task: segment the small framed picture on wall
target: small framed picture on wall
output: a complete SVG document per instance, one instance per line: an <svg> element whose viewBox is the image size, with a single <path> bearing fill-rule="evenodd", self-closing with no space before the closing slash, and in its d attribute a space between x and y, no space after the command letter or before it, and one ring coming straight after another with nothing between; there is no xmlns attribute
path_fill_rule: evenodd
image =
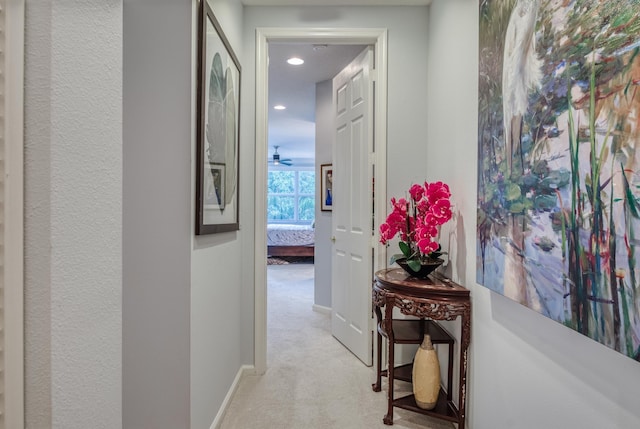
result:
<svg viewBox="0 0 640 429"><path fill-rule="evenodd" d="M321 188L320 198L321 202L321 211L332 211L333 189L333 173L332 164L323 164L320 166Z"/></svg>

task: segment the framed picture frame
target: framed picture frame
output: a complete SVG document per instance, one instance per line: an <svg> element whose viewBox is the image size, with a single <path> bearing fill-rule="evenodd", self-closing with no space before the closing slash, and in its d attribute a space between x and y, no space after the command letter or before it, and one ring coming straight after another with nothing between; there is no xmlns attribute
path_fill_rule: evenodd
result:
<svg viewBox="0 0 640 429"><path fill-rule="evenodd" d="M332 211L333 191L333 169L332 164L322 164L320 167L321 189L320 196L321 207L321 211Z"/></svg>
<svg viewBox="0 0 640 429"><path fill-rule="evenodd" d="M239 230L239 141L240 119L240 88L241 66L222 29L206 0L202 0L199 13L198 96L196 166L196 235L211 234Z"/></svg>
<svg viewBox="0 0 640 429"><path fill-rule="evenodd" d="M206 162L204 168L205 175L204 192L204 209L224 210L225 206L225 172L226 166L222 163L212 163Z"/></svg>

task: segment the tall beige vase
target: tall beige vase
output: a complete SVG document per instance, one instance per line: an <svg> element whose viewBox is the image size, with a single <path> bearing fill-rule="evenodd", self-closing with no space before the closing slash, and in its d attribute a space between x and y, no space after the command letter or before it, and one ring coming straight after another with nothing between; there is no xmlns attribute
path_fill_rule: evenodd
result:
<svg viewBox="0 0 640 429"><path fill-rule="evenodd" d="M416 404L423 409L430 410L434 408L437 402L440 389L440 368L437 354L432 344L430 336L426 333L422 343L416 353L414 360L412 378L413 388Z"/></svg>

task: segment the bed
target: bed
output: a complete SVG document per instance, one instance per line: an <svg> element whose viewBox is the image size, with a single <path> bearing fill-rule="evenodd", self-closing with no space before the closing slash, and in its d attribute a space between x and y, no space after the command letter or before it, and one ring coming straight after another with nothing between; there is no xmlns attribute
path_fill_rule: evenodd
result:
<svg viewBox="0 0 640 429"><path fill-rule="evenodd" d="M267 252L268 256L314 256L315 231L313 225L277 224L267 224L267 244L268 248Z"/></svg>

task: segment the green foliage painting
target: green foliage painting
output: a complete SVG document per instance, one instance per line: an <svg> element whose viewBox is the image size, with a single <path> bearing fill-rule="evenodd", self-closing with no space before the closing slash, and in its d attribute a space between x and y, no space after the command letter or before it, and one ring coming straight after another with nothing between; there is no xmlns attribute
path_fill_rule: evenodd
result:
<svg viewBox="0 0 640 429"><path fill-rule="evenodd" d="M480 0L479 78L477 282L636 360L640 360L640 256L640 71L640 0Z"/></svg>

